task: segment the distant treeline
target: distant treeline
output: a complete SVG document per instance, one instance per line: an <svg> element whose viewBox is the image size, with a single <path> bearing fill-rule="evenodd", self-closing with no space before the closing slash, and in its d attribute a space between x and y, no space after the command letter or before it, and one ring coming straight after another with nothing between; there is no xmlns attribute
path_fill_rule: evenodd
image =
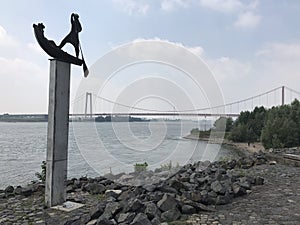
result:
<svg viewBox="0 0 300 225"><path fill-rule="evenodd" d="M238 118L234 121L230 118L220 118L215 123L215 129L226 123L227 138L235 142L246 142L250 143L258 141L261 141L265 148L279 148L300 146L300 102L296 99L289 105L285 105L274 107L270 109L266 109L263 107L257 107L252 111L247 111L241 112Z"/></svg>
<svg viewBox="0 0 300 225"><path fill-rule="evenodd" d="M95 120L97 122L141 122L150 121L142 118L133 117L129 116L130 117L124 116L108 116L102 117L104 116L98 116L100 117L96 117Z"/></svg>

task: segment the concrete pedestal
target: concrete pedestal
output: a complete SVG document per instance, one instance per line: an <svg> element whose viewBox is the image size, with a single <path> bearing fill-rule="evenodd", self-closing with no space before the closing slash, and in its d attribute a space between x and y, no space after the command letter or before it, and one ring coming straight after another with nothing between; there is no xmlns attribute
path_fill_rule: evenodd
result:
<svg viewBox="0 0 300 225"><path fill-rule="evenodd" d="M68 138L69 116L70 81L70 63L67 63L54 59L50 61L50 75L49 96L48 119L47 149L47 154L46 158L47 162L46 173L45 202L47 207L50 207L64 203L66 200L66 187L67 171L68 149Z"/></svg>

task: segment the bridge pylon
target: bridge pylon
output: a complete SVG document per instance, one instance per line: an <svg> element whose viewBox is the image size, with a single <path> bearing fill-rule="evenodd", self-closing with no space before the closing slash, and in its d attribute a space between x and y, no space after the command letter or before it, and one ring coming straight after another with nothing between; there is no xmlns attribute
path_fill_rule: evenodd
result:
<svg viewBox="0 0 300 225"><path fill-rule="evenodd" d="M85 112L84 117L87 118L88 116L88 101L90 104L90 109L89 116L91 119L93 115L92 106L92 93L88 92L86 92L86 96L85 107Z"/></svg>

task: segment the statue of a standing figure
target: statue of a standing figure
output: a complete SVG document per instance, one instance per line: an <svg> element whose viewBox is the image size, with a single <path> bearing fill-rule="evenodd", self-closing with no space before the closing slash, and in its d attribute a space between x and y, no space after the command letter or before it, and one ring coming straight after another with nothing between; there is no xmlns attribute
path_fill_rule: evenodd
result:
<svg viewBox="0 0 300 225"><path fill-rule="evenodd" d="M74 13L72 13L71 16L71 30L69 34L64 38L58 47L61 48L67 43L69 43L73 45L75 49L76 55L77 58L79 55L80 44L79 39L79 32L83 31L82 30L81 23L80 25L79 19L79 15Z"/></svg>

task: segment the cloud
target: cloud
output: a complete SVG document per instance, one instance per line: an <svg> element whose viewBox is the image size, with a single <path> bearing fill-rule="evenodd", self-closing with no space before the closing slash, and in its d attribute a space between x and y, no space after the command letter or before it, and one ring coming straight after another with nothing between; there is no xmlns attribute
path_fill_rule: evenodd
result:
<svg viewBox="0 0 300 225"><path fill-rule="evenodd" d="M13 47L17 46L17 42L10 36L8 35L6 30L0 25L0 47L4 47L8 48L9 47Z"/></svg>
<svg viewBox="0 0 300 225"><path fill-rule="evenodd" d="M238 0L200 0L200 5L207 8L218 11L227 13L228 12L232 12L237 11L243 8L244 6L242 2Z"/></svg>
<svg viewBox="0 0 300 225"><path fill-rule="evenodd" d="M204 55L204 50L202 46L187 46L182 43L178 42L173 42L169 40L165 39L161 39L161 38L156 37L154 38L146 38L148 39L142 38L137 38L132 41L133 43L137 42L146 41L160 41L167 42L171 44L174 44L180 47L188 49L190 51L196 55L200 57L203 57ZM116 46L112 49L119 47L120 46Z"/></svg>
<svg viewBox="0 0 300 225"><path fill-rule="evenodd" d="M170 12L178 8L186 8L193 2L190 0L163 0L161 3L161 8L163 11Z"/></svg>
<svg viewBox="0 0 300 225"><path fill-rule="evenodd" d="M261 20L261 16L253 12L249 11L245 12L244 12L239 15L237 20L234 24L236 27L241 28L254 28L259 24Z"/></svg>
<svg viewBox="0 0 300 225"><path fill-rule="evenodd" d="M210 67L216 76L218 80L218 81L229 80L242 79L249 75L252 70L252 66L251 63L247 62L242 62L236 59L228 57L219 57L221 58L213 59L208 59L207 62Z"/></svg>
<svg viewBox="0 0 300 225"><path fill-rule="evenodd" d="M47 69L43 68L32 62L19 58L15 58L11 59L0 57L0 88L3 94L0 97L1 106L0 107L0 112L3 113L7 112L10 113L40 113L44 113L47 108L47 91L48 87L47 83L48 77L47 73Z"/></svg>
<svg viewBox="0 0 300 225"><path fill-rule="evenodd" d="M150 6L150 5L140 0L113 0L116 6L129 15L145 15L148 13Z"/></svg>
<svg viewBox="0 0 300 225"><path fill-rule="evenodd" d="M27 46L29 49L30 50L39 54L43 54L43 55L45 54L41 47L37 44L37 42L33 43L28 43Z"/></svg>
<svg viewBox="0 0 300 225"><path fill-rule="evenodd" d="M257 62L260 74L259 79L261 85L266 84L272 84L273 87L285 85L295 90L299 90L300 76L299 77L300 54L300 42L296 43L271 43L267 44L263 47L257 51L256 56ZM299 98L300 96L294 96Z"/></svg>
<svg viewBox="0 0 300 225"><path fill-rule="evenodd" d="M264 59L280 60L288 60L295 59L299 60L300 58L300 44L296 43L271 43L269 44L268 44L261 49L257 51L256 55L262 57L266 58Z"/></svg>

